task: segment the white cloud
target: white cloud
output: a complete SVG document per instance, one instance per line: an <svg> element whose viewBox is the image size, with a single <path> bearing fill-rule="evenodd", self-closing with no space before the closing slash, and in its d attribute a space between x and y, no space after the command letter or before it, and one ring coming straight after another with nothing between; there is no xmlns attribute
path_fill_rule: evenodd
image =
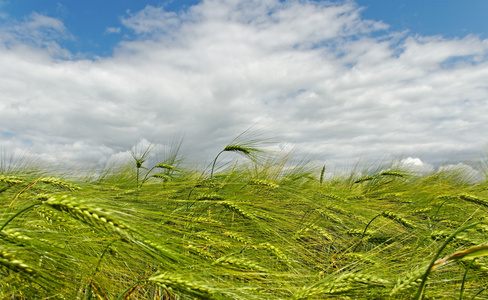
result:
<svg viewBox="0 0 488 300"><path fill-rule="evenodd" d="M174 12L166 12L162 7L156 7L148 5L142 10L134 14L128 11L129 17L122 19L122 24L127 27L131 29L137 34L160 33L178 29L181 22L180 17Z"/></svg>
<svg viewBox="0 0 488 300"><path fill-rule="evenodd" d="M105 31L105 33L110 34L117 34L121 32L121 27L108 27Z"/></svg>
<svg viewBox="0 0 488 300"><path fill-rule="evenodd" d="M452 164L444 165L439 168L439 172L443 172L443 171L447 172L452 175L450 176L457 175L458 175L459 179L463 180L467 180L469 182L478 182L486 178L484 176L479 170L477 170L471 166L464 163L459 163L457 164Z"/></svg>
<svg viewBox="0 0 488 300"><path fill-rule="evenodd" d="M112 57L93 60L56 59L63 50L56 41L70 36L59 20L36 14L12 27L0 31L0 90L3 98L0 104L0 132L12 132L1 142L28 146L38 153L57 153L57 157L73 160L97 162L128 150L137 141L144 138L164 144L174 133L186 133L185 143L195 155L209 160L236 135L259 120L275 123L279 140L300 146L302 151L325 161L372 159L386 155L402 155L416 157L430 164L455 156L462 161L465 156L476 151L485 138L488 89L486 82L488 75L488 42L471 35L461 39L416 36L388 31L387 24L361 19L360 9L351 2L332 4L323 2L208 0L183 12L168 12L160 7L148 6L138 12L129 12L121 24L132 30L136 37L120 43ZM8 46L15 42L15 49Z"/></svg>
<svg viewBox="0 0 488 300"><path fill-rule="evenodd" d="M402 164L412 166L416 166L420 167L424 166L424 164L421 159L417 158L413 158L410 157L403 159L401 161Z"/></svg>
<svg viewBox="0 0 488 300"><path fill-rule="evenodd" d="M71 57L70 53L59 45L58 41L64 39L71 39L73 38L68 32L63 23L58 19L50 17L34 12L33 12L21 21L12 20L7 16L5 16L6 21L0 29L0 39L3 45L13 50L23 49L26 46L44 49L51 55L57 57Z"/></svg>
<svg viewBox="0 0 488 300"><path fill-rule="evenodd" d="M433 165L423 162L420 158L416 158L409 157L402 159L397 162L393 164L394 166L405 170L414 174L421 175L425 175L425 174L433 172L435 169Z"/></svg>

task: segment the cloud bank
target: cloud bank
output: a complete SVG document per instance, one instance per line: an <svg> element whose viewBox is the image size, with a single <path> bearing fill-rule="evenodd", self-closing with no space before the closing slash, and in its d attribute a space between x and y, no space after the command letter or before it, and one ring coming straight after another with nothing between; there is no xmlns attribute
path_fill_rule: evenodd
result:
<svg viewBox="0 0 488 300"><path fill-rule="evenodd" d="M431 164L454 160L465 161L480 151L486 142L488 101L488 41L475 36L453 39L390 31L385 23L361 18L361 8L350 1L336 3L304 1L207 0L184 11L173 12L152 6L121 16L121 27L132 32L124 37L116 27L103 29L108 33L122 36L112 56L87 59L74 55L62 47L62 39L75 39L60 20L34 13L22 20L10 20L0 27L0 146L13 149L18 148L68 161L96 163L128 150L141 139L153 140L163 144L175 134L185 134L185 143L192 155L206 159L214 155L234 137L256 122L272 123L278 140L298 146L303 155L313 155L317 160L330 163L387 156L419 158Z"/></svg>

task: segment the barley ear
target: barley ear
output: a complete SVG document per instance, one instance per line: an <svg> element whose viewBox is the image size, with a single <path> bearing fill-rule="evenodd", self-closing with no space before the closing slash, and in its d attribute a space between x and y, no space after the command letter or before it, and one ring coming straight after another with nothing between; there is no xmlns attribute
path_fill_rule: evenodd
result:
<svg viewBox="0 0 488 300"><path fill-rule="evenodd" d="M66 189L70 190L71 191L80 190L81 188L71 183L69 183L58 178L52 177L46 177L42 178L38 181L40 182L51 185Z"/></svg>
<svg viewBox="0 0 488 300"><path fill-rule="evenodd" d="M213 178L213 175L216 162L218 158L222 153L227 152L234 152L242 154L246 156L247 157L252 158L253 151L254 152L260 152L261 150L255 148L247 147L242 145L236 144L229 144L220 152L218 154L214 160L212 165L211 174L210 178Z"/></svg>
<svg viewBox="0 0 488 300"><path fill-rule="evenodd" d="M213 295L214 291L208 287L191 282L180 277L172 274L164 273L156 273L147 279L147 281L156 283L157 284L172 291L200 299L214 299Z"/></svg>
<svg viewBox="0 0 488 300"><path fill-rule="evenodd" d="M319 182L320 182L321 185L323 182L325 170L325 164L322 169L321 169Z"/></svg>
<svg viewBox="0 0 488 300"><path fill-rule="evenodd" d="M415 227L411 222L393 212L386 211L381 214L381 215L386 218L390 219L398 223L407 228L409 228L411 229Z"/></svg>
<svg viewBox="0 0 488 300"><path fill-rule="evenodd" d="M173 165L162 163L160 163L156 165L155 164L154 168L160 168L170 170L175 170L175 167Z"/></svg>

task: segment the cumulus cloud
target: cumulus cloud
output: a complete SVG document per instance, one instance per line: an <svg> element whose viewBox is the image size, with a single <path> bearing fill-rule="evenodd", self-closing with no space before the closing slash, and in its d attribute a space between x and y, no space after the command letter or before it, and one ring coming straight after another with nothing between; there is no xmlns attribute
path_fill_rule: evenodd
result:
<svg viewBox="0 0 488 300"><path fill-rule="evenodd" d="M0 131L5 134L1 143L29 147L39 153L56 153L57 157L78 161L95 162L126 151L143 138L163 143L175 133L184 133L194 155L209 159L238 134L259 120L275 124L277 139L296 146L304 153L325 161L336 162L345 160L372 159L386 155L402 155L416 157L430 164L442 162L451 157L462 160L475 151L485 139L488 87L485 82L488 77L488 41L472 36L456 39L391 32L385 23L361 18L361 8L349 1L339 3L267 0L263 1L208 0L180 12L168 12L161 7L147 6L141 11L127 13L121 20L121 25L132 31L133 35L119 43L113 56L93 60L57 59L63 50L56 41L70 36L62 22L36 13L10 27L0 29L0 88L2 95L0 106ZM14 43L24 46L22 52L9 46Z"/></svg>
<svg viewBox="0 0 488 300"><path fill-rule="evenodd" d="M411 173L417 175L424 175L432 172L436 170L434 166L430 164L423 162L420 158L416 157L417 158L408 157L406 158L401 159L393 164L393 166Z"/></svg>

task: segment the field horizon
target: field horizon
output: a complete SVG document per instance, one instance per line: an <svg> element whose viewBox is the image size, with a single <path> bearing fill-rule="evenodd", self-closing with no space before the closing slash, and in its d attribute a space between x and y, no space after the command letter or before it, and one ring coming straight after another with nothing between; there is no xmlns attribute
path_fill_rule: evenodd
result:
<svg viewBox="0 0 488 300"><path fill-rule="evenodd" d="M131 151L129 159L108 164L102 169L83 170L38 164L27 157L19 160L4 154L0 166L0 197L2 212L0 223L0 295L2 299L357 299L485 299L488 272L487 219L488 199L486 167L482 160L471 168L441 167L421 172L400 164L379 162L366 167L357 166L350 171L334 173L310 160L293 157L293 153L266 151L260 141L239 136L201 167L186 163L180 152L181 140L154 156L152 144Z"/></svg>

